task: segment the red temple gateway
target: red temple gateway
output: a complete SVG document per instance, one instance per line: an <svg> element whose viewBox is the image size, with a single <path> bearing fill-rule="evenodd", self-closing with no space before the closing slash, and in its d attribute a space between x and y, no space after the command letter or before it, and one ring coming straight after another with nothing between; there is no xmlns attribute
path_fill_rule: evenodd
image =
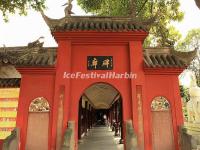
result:
<svg viewBox="0 0 200 150"><path fill-rule="evenodd" d="M58 20L54 20L42 15L50 28L53 35L58 44L58 48L43 48L41 44L36 42L29 44L28 47L6 48L7 52L4 56L3 65L8 64L15 65L17 70L21 73L20 92L19 103L17 117L17 127L20 131L20 150L57 150L68 146L72 149L78 150L78 140L96 123L95 116L101 109L107 116L109 121L109 125L114 128L116 135L121 135L121 140L124 144L124 149L128 150L135 145L131 141L137 136L138 146L140 150L179 150L178 128L183 122L182 105L179 90L179 86L178 75L184 70L188 63L194 55L194 52L186 53L176 52L168 48L148 49L143 50L142 44L148 33L145 29L133 22L130 18L108 17L68 17ZM93 78L83 74L90 74L111 74L108 79L104 76ZM125 73L134 73L133 78L122 78L114 76ZM13 81L19 83L17 79L8 79ZM14 60L12 56L17 56Z"/></svg>

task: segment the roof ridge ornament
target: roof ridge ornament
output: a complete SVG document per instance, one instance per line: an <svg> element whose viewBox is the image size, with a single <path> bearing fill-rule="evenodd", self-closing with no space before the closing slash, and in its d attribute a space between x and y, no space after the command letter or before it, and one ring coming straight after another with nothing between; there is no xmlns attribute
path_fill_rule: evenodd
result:
<svg viewBox="0 0 200 150"><path fill-rule="evenodd" d="M41 14L46 24L47 24L51 31L55 30L55 26L61 27L65 25L70 20L71 16L69 15L70 16L66 16L62 18L58 19L53 19L48 17L48 15L47 17L43 11L40 11Z"/></svg>
<svg viewBox="0 0 200 150"><path fill-rule="evenodd" d="M6 46L7 45L3 44L4 53L3 56L3 60L2 58L3 63L7 64L9 60L8 59L8 55L7 51Z"/></svg>
<svg viewBox="0 0 200 150"><path fill-rule="evenodd" d="M64 10L65 14L65 18L67 16L72 16L70 15L75 13L73 12L72 11L72 6L73 8L72 1L74 0L68 0L68 2L61 6L66 6Z"/></svg>
<svg viewBox="0 0 200 150"><path fill-rule="evenodd" d="M193 59L197 56L197 49L195 49L191 51L178 51L173 48L171 50L171 54L177 57L181 60L187 65L189 65Z"/></svg>
<svg viewBox="0 0 200 150"><path fill-rule="evenodd" d="M74 0L67 0L69 1L61 6L66 6L64 10L65 14L66 15L62 18L58 19L54 19L50 18L47 16L45 14L42 9L40 12L44 20L48 26L49 26L50 30L54 30L55 28L55 26L61 27L65 25L70 20L71 16L71 14L74 14L74 12L72 12L72 7L73 9L72 1Z"/></svg>
<svg viewBox="0 0 200 150"><path fill-rule="evenodd" d="M146 32L150 31L149 30L148 24L156 19L153 17L147 20L141 20L137 18L139 17L133 17L133 10L130 10L130 12L129 16L117 16L71 16L71 14L75 14L72 11L72 6L73 8L72 1L74 0L68 0L68 2L61 6L66 6L65 11L64 9L65 15L65 16L61 18L57 19L50 18L46 16L42 9L40 12L44 20L52 32L60 31L64 31L79 30L77 31L84 30L100 30L105 31L103 30L116 31L125 31L142 30ZM134 5L130 7L134 8ZM131 3L134 4L133 0ZM77 26L78 23L78 28ZM110 28L111 25L111 30Z"/></svg>
<svg viewBox="0 0 200 150"><path fill-rule="evenodd" d="M41 42L39 41L45 38L42 36L40 37L36 40L32 42L29 42L27 46L29 47L27 48L30 48L41 47L39 48L43 47L44 42Z"/></svg>
<svg viewBox="0 0 200 150"><path fill-rule="evenodd" d="M4 44L3 51L4 52L0 52L0 59L3 61L1 62L0 63L0 67L2 64L6 65L4 64L9 64L14 65L21 61L25 61L26 60L30 57L33 57L38 54L46 52L45 51L43 47L44 42L39 41L42 39L44 39L44 37L40 36L42 37L40 37L36 40L32 42L29 42L26 47L25 46L23 51L10 51L6 50L8 49Z"/></svg>

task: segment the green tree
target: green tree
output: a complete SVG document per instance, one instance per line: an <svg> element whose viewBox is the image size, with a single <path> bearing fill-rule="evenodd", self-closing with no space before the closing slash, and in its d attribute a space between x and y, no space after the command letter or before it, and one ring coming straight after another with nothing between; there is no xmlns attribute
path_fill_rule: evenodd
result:
<svg viewBox="0 0 200 150"><path fill-rule="evenodd" d="M148 27L149 28L150 36L145 43L146 46L149 46L151 44L158 46L170 46L174 44L180 37L180 33L173 28L175 27L171 27L170 24L173 21L181 21L183 18L184 14L180 11L179 7L180 5L179 1L175 0L120 0L78 0L78 4L87 12L88 12L92 13L96 15L107 16L129 16L131 17L137 22ZM154 41L154 43L151 43L150 40Z"/></svg>
<svg viewBox="0 0 200 150"><path fill-rule="evenodd" d="M195 0L195 2L199 9L200 9L200 0Z"/></svg>
<svg viewBox="0 0 200 150"><path fill-rule="evenodd" d="M190 100L189 89L184 87L185 86L180 86L180 94L182 98L182 103L183 103L182 107L183 113L185 120L188 120L188 116L187 113L188 115L186 105L189 100Z"/></svg>
<svg viewBox="0 0 200 150"><path fill-rule="evenodd" d="M200 88L200 28L197 29L193 29L188 32L187 36L183 40L179 42L176 48L178 50L182 51L186 51L197 50L197 55L193 61L192 61L190 66L187 68L194 72L196 77L197 83L197 84Z"/></svg>
<svg viewBox="0 0 200 150"><path fill-rule="evenodd" d="M45 0L0 0L0 12L2 13L3 17L3 18L6 22L8 19L8 14L20 13L18 14L22 15L26 15L27 14L27 10L29 9L33 9L38 11L44 9L45 7Z"/></svg>
<svg viewBox="0 0 200 150"><path fill-rule="evenodd" d="M184 103L187 103L190 99L189 93L189 89L184 87L184 86L181 85L180 88L180 94L183 99Z"/></svg>

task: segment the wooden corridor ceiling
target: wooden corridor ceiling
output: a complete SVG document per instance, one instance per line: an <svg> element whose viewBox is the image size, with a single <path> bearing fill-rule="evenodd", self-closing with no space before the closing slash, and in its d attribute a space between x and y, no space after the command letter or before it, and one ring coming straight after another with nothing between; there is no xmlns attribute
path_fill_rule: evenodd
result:
<svg viewBox="0 0 200 150"><path fill-rule="evenodd" d="M92 104L94 108L95 106L95 109L106 109L110 108L110 107L115 100L120 96L119 92L112 86L108 84L102 83L97 83L91 86L87 89L86 90L84 93L87 98Z"/></svg>

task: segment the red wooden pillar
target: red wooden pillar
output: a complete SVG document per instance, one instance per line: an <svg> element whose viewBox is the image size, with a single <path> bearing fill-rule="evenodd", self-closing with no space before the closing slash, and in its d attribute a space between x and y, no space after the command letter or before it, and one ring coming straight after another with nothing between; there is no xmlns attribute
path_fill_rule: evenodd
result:
<svg viewBox="0 0 200 150"><path fill-rule="evenodd" d="M124 139L123 125L123 111L122 100L120 96L120 128L121 138L119 142L121 144L125 143L124 142L123 137Z"/></svg>
<svg viewBox="0 0 200 150"><path fill-rule="evenodd" d="M93 125L93 117L94 119L93 112L94 114L93 109L93 107L91 105L91 109L90 112L91 110L90 117L91 117L90 122L90 126L92 129Z"/></svg>
<svg viewBox="0 0 200 150"><path fill-rule="evenodd" d="M111 128L112 116L112 105L109 110L109 120L108 118L109 124L110 129Z"/></svg>
<svg viewBox="0 0 200 150"><path fill-rule="evenodd" d="M173 119L173 122L176 121L176 127L174 128L174 132L175 146L177 150L181 149L180 148L178 144L179 142L179 137L178 132L179 126L183 125L184 123L182 108L182 103L180 93L179 82L178 78L178 74L175 76L173 76L173 86L172 84L173 88L172 87L173 91L173 95L174 99L173 98L174 104L175 108L174 106L175 114L176 115ZM181 69L180 74L182 71Z"/></svg>
<svg viewBox="0 0 200 150"><path fill-rule="evenodd" d="M26 138L27 121L28 117L28 105L26 101L26 87L24 86L26 82L25 81L24 77L22 74L21 83L19 98L18 109L17 115L16 126L17 127L20 129L20 150L25 150Z"/></svg>
<svg viewBox="0 0 200 150"><path fill-rule="evenodd" d="M111 130L115 131L116 119L116 111L115 102L113 105L113 129Z"/></svg>
<svg viewBox="0 0 200 150"><path fill-rule="evenodd" d="M143 36L142 38L143 40L137 41L130 41L129 44L130 49L129 53L130 57L130 72L138 74L136 79L131 79L131 84L132 102L132 113L133 123L134 129L138 136L142 136L143 138L143 135L139 135L138 132L140 127L138 123L139 119L142 119L137 117L139 116L138 112L138 100L136 90L136 86L140 86L142 89L144 95L145 93L145 88L144 90L145 81L145 77L143 69L143 48L142 46L143 42L144 38L147 36ZM146 146L145 150L149 150L149 136L146 136L146 139L142 139L146 141L145 146L146 144ZM144 111L143 112L143 117L147 117L148 115L148 113ZM147 107L143 105L142 107ZM144 98L145 96L146 95L142 96ZM145 101L143 98L142 101ZM140 138L142 137L137 137ZM148 133L147 131L146 133Z"/></svg>
<svg viewBox="0 0 200 150"><path fill-rule="evenodd" d="M56 70L55 89L54 99L53 106L53 112L52 121L53 119L52 126L52 134L51 149L55 149L56 147L56 137L57 127L58 109L58 101L60 94L60 89L63 85L65 88L65 92L64 107L63 130L63 134L66 129L68 120L69 120L69 115L70 97L70 79L65 79L63 78L64 74L64 72L66 72L70 73L71 71L71 62L70 58L71 54L71 42L69 41L59 40L58 42L57 59ZM68 59L66 59L66 56L68 56ZM58 37L57 38L58 40Z"/></svg>
<svg viewBox="0 0 200 150"><path fill-rule="evenodd" d="M79 111L78 115L79 113L78 119L79 117L78 122L78 139L81 139L82 130L81 132L82 124L82 101L80 98L79 105Z"/></svg>
<svg viewBox="0 0 200 150"><path fill-rule="evenodd" d="M88 102L86 101L85 102L84 116L84 121L85 121L84 125L84 129L85 135L87 135L88 123L88 114L87 110L88 106Z"/></svg>
<svg viewBox="0 0 200 150"><path fill-rule="evenodd" d="M88 107L88 111L87 109L88 115L88 129L90 129L91 116L91 111L90 113L91 105L89 103Z"/></svg>
<svg viewBox="0 0 200 150"><path fill-rule="evenodd" d="M115 127L115 136L119 136L119 101L118 99L115 103L115 111L116 117L115 115L116 120Z"/></svg>
<svg viewBox="0 0 200 150"><path fill-rule="evenodd" d="M114 130L114 103L111 108L111 126L113 132Z"/></svg>
<svg viewBox="0 0 200 150"><path fill-rule="evenodd" d="M95 108L91 107L91 129L93 127L95 115L94 117L94 109Z"/></svg>

